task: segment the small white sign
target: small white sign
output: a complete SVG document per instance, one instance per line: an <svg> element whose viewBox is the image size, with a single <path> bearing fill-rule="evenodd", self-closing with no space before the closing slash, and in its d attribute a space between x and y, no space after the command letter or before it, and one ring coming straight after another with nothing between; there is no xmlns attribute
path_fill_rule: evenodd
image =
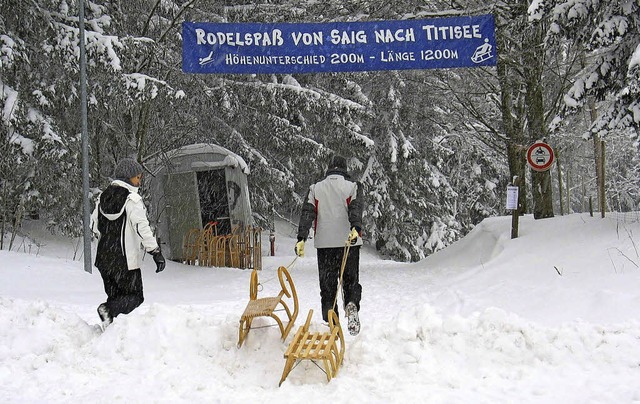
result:
<svg viewBox="0 0 640 404"><path fill-rule="evenodd" d="M518 207L518 197L519 187L509 185L511 186L507 186L507 190L506 209L509 210L516 210Z"/></svg>

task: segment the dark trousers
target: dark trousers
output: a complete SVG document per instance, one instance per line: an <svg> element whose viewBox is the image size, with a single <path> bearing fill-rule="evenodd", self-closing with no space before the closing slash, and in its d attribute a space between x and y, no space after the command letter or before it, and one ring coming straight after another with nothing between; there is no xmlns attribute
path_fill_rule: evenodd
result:
<svg viewBox="0 0 640 404"><path fill-rule="evenodd" d="M144 300L142 278L140 269L131 270L119 268L120 269L102 269L98 268L102 277L105 291L107 295L107 300L105 303L109 311L110 315L114 318L120 314L128 314L136 308L141 305Z"/></svg>
<svg viewBox="0 0 640 404"><path fill-rule="evenodd" d="M323 248L317 249L317 253L319 276L322 311L323 320L328 322L328 313L331 308L339 315L338 311L334 304L336 297L338 284L340 277L340 271L344 252L344 248L340 247L338 248ZM359 254L360 246L354 246L349 249L347 261L344 270L342 282L343 302L346 303L353 302L359 310L361 297L362 288L359 282Z"/></svg>

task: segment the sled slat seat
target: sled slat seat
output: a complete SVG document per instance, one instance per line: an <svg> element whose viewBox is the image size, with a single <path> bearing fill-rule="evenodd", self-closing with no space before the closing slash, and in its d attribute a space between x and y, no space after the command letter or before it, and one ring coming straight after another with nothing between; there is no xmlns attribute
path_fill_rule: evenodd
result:
<svg viewBox="0 0 640 404"><path fill-rule="evenodd" d="M253 300L249 302L242 316L244 318L250 317L271 316L271 315L280 301L282 296L277 296L275 297L270 297Z"/></svg>
<svg viewBox="0 0 640 404"><path fill-rule="evenodd" d="M329 332L310 332L309 328L311 321L313 310L309 310L308 316L304 325L299 328L287 349L284 355L286 360L282 376L279 385L283 383L288 375L298 362L305 359L310 360L316 363L322 361L328 382L337 375L339 368L342 364L344 357L345 348L344 337L339 320L336 314L333 310L329 310Z"/></svg>
<svg viewBox="0 0 640 404"><path fill-rule="evenodd" d="M285 267L282 266L278 268L278 278L280 283L281 289L277 296L260 298L257 297L258 287L258 271L254 269L251 274L250 287L250 299L240 319L238 347L239 349L245 340L251 328L252 322L256 317L270 317L275 320L280 330L282 342L285 340L293 326L298 314L298 298L294 283L289 273ZM282 306L280 311L284 311L287 323L286 328L281 319L276 313L278 306ZM292 312L287 301L294 307Z"/></svg>

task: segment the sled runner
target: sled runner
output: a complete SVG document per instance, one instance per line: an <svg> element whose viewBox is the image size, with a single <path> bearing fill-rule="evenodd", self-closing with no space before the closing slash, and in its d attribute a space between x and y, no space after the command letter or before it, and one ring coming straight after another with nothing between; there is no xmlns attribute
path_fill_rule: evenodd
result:
<svg viewBox="0 0 640 404"><path fill-rule="evenodd" d="M252 322L256 317L271 317L276 321L282 335L281 340L285 340L294 324L298 314L298 298L294 283L288 271L283 265L278 268L278 277L281 289L277 296L271 297L257 298L258 290L258 271L254 269L251 274L250 287L250 299L240 319L238 348L241 347L251 328ZM284 311L287 317L287 325L285 326L275 311ZM293 313L290 309L289 306L285 300L285 296L293 308ZM279 305L282 306L279 310L275 310Z"/></svg>
<svg viewBox="0 0 640 404"><path fill-rule="evenodd" d="M218 234L217 222L208 222L202 230L195 228L189 230L183 237L182 252L182 262L188 265L196 265L210 267L229 267L246 269L248 268L262 270L261 233L263 229L250 226L242 227L236 227L231 234Z"/></svg>
<svg viewBox="0 0 640 404"><path fill-rule="evenodd" d="M209 262L211 266L218 267L225 267L225 255L227 236L213 236L209 243Z"/></svg>
<svg viewBox="0 0 640 404"><path fill-rule="evenodd" d="M198 265L203 266L210 266L210 241L214 236L213 230L215 227L215 232L217 236L217 230L216 223L207 223L202 231L199 235L197 240L198 256Z"/></svg>
<svg viewBox="0 0 640 404"><path fill-rule="evenodd" d="M188 265L195 265L197 261L199 249L198 248L198 244L200 233L200 229L190 229L185 235L183 239L183 253L182 262Z"/></svg>
<svg viewBox="0 0 640 404"><path fill-rule="evenodd" d="M309 332L309 328L312 316L313 310L310 309L305 324L299 328L284 355L286 360L282 376L279 385L283 383L288 375L296 364L305 359L310 360L320 367L316 361L322 361L328 382L337 375L339 368L342 364L344 356L345 348L344 336L336 313L332 310L328 311L329 329L329 333L313 332Z"/></svg>

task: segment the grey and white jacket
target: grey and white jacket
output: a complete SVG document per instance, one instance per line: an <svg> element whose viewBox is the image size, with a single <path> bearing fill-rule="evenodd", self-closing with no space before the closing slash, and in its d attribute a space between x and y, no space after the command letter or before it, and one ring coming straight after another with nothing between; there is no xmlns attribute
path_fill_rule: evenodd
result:
<svg viewBox="0 0 640 404"><path fill-rule="evenodd" d="M298 240L306 240L309 236L309 232L312 225L314 230L314 247L319 248L329 248L344 247L348 236L354 226L361 236L363 207L362 187L356 182L351 180L345 171L336 169L328 171L324 179L310 186L307 196L303 205L298 230ZM355 245L362 245L362 238L359 236Z"/></svg>

